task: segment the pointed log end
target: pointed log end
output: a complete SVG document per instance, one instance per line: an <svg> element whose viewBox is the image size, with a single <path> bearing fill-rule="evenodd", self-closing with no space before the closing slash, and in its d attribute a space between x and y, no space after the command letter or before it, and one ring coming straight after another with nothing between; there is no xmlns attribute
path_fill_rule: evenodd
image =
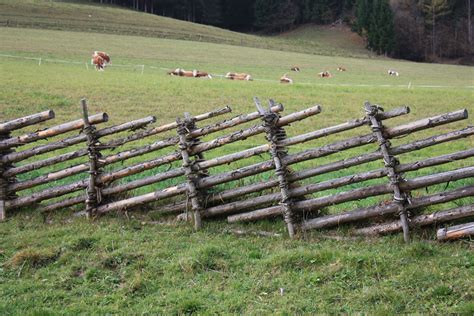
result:
<svg viewBox="0 0 474 316"><path fill-rule="evenodd" d="M224 113L231 113L232 112L232 108L228 105L227 104L223 110Z"/></svg>

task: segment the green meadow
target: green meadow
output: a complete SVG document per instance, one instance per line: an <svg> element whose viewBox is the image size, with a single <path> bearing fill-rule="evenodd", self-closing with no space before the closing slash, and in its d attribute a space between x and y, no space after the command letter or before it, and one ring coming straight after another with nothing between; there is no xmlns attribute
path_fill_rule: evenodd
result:
<svg viewBox="0 0 474 316"><path fill-rule="evenodd" d="M472 314L474 310L474 250L472 239L442 244L435 241L436 226L414 231L412 244L404 244L401 234L373 238L352 237L352 226L306 233L297 240L289 240L280 218L256 223L228 225L224 219L204 222L203 231L193 232L191 225L159 214L160 202L124 214L114 213L92 221L73 216L81 207L58 211L44 218L34 207L11 212L0 228L0 313L5 314L138 314L144 313L177 314L228 314L363 313L378 314L419 313L449 313ZM107 112L110 118L104 127L152 115L157 117L157 125L172 122L185 111L195 115L230 105L234 113L199 123L199 127L238 114L254 112L253 95L263 100L272 99L285 105L284 115L320 104L322 113L287 127L288 134L292 136L341 123L364 116L363 103L368 100L389 110L404 105L410 106L411 114L385 122L388 127L431 116L466 108L471 116L466 120L415 133L392 142L396 145L473 125L474 95L474 67L417 63L381 58L352 58L363 55L359 48L342 48L328 40L328 46L342 54L318 55L318 51L302 53L269 45L266 50L258 47L259 40L301 47L313 37L330 38L323 30L303 30L274 38L250 36L256 45L239 46L238 42L188 40L197 32L188 23L164 19L171 30L182 26L187 40L138 33L103 34L62 24L56 28L28 25L0 28L0 120L7 120L48 109L55 110L56 119L22 130L29 131L80 118L80 98L87 97L91 113ZM165 70L177 68L197 69L220 75L230 71L250 73L256 80L249 82L229 81L216 76L212 80L170 77ZM403 163L472 148L474 144L472 137L399 156ZM371 132L367 126L289 148L291 153ZM13 1L1 1L5 16L26 7L24 16L43 16L42 21L53 21L32 1L24 1L17 7ZM264 137L260 135L207 152L205 157L215 157L265 143ZM326 163L376 149L374 144L297 165L299 169ZM378 161L305 180L310 183L382 167L382 162ZM104 73L92 70L89 57L94 50L103 50L111 54L112 64ZM405 174L408 178L474 165L472 158ZM326 208L325 213L336 213L390 199L388 195ZM83 157L62 164L33 171L18 178L23 180L85 161ZM268 154L209 170L213 174L268 159ZM231 229L274 232L276 237L236 236ZM142 194L178 183L184 179L175 179L136 190L133 194ZM419 211L428 213L474 202L468 198ZM126 25L130 18L126 10L111 8L114 23ZM143 22L135 20L135 29L144 29L149 22L158 27L159 20L133 12L134 16L143 16ZM128 144L122 148L130 148L166 138L173 132ZM240 185L272 178L272 172L238 181ZM72 181L62 179L21 193L26 194ZM124 162L131 165L169 151L165 150ZM88 6L55 2L51 5L88 11ZM413 192L418 195L444 190L444 184ZM472 178L448 184L449 189L474 184ZM285 73L295 80L293 85L280 85L277 80ZM120 181L129 181L169 168L164 166ZM324 70L332 71L334 78L318 78L317 73ZM314 194L320 196L350 189L344 187ZM49 157L69 150L59 150L27 161ZM299 65L302 70L299 74L288 71L291 65ZM211 33L226 37L227 31L212 28ZM388 77L387 69L397 69L399 77ZM205 141L230 132L226 131L203 137ZM123 167L120 163L106 167L111 171ZM338 66L347 67L347 72L336 72ZM65 21L75 22L65 10ZM368 183L383 183L385 178Z"/></svg>

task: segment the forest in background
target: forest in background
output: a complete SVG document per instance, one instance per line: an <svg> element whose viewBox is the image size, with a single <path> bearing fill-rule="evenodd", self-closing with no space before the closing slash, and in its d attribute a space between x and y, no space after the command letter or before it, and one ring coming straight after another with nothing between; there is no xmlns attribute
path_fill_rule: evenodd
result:
<svg viewBox="0 0 474 316"><path fill-rule="evenodd" d="M442 61L446 59L456 59L461 63L473 63L472 23L473 7L470 0L266 0L90 0L93 2L123 6L139 11L204 24L211 25L241 32L255 32L274 34L293 29L300 25L310 23L321 25L330 25L342 23L351 26L352 30L359 33L366 41L367 47L376 53L416 61Z"/></svg>

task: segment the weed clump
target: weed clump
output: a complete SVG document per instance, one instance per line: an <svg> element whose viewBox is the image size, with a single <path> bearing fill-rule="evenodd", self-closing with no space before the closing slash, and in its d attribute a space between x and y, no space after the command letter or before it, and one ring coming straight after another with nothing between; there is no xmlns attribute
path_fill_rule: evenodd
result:
<svg viewBox="0 0 474 316"><path fill-rule="evenodd" d="M75 251L80 251L89 249L93 248L93 247L97 241L96 239L92 238L84 237L86 238L80 238L73 243L71 247L72 250Z"/></svg>
<svg viewBox="0 0 474 316"><path fill-rule="evenodd" d="M9 265L13 267L21 267L27 265L34 268L39 268L55 262L59 256L59 251L54 251L50 249L43 250L39 250L28 248L15 253L9 262Z"/></svg>

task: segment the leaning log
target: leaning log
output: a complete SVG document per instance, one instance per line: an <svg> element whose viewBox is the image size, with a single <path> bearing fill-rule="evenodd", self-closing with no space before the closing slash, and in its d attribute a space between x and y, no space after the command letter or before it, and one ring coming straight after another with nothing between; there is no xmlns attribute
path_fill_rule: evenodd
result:
<svg viewBox="0 0 474 316"><path fill-rule="evenodd" d="M86 141L86 137L83 133L79 135L73 136L54 142L18 152L16 152L3 156L5 157L0 158L2 162L15 162L23 160L28 158L34 156L60 149L68 147ZM148 124L156 119L152 116L145 118L121 124L101 129L97 131L97 137L102 137L113 134L125 131L130 129L139 128Z"/></svg>
<svg viewBox="0 0 474 316"><path fill-rule="evenodd" d="M322 208L328 206L375 196L391 193L392 189L391 184L382 184L361 188L326 196L295 202L294 206L295 210L303 211L306 210L317 210ZM413 190L437 184L454 181L471 177L474 177L474 167L468 167L460 169L411 179L404 182L400 183L400 188L404 190ZM282 214L282 210L281 206L274 206L246 213L236 215L228 217L228 222L247 221L253 221ZM320 221L324 221L326 217L320 217L308 221L305 223L317 223Z"/></svg>
<svg viewBox="0 0 474 316"><path fill-rule="evenodd" d="M382 154L378 151L375 152L341 160L323 165L314 168L296 172L289 177L290 181L302 180L319 175L351 167L374 161L382 158ZM464 129L434 136L392 148L392 152L397 155L425 148L474 135L474 127L470 127ZM264 182L252 184L220 192L213 195L207 199L207 203L212 203L226 200L247 194L257 192L274 187L278 185L278 181L274 180L270 180ZM413 163L414 165L422 163L426 166L437 164L436 160L453 159L453 160L464 159L463 157L470 157L472 153L469 151L456 153L452 156L431 158L422 162ZM162 207L160 212L178 212L185 209L185 201ZM229 175L227 180L231 181L249 173L245 167L235 171L235 175ZM265 162L254 165L257 170L269 170L272 168ZM398 171L403 172L412 167L404 167L405 168Z"/></svg>
<svg viewBox="0 0 474 316"><path fill-rule="evenodd" d="M437 233L437 239L440 241L445 241L457 239L472 236L474 235L474 222L463 224L462 224L450 227L443 228L438 230Z"/></svg>
<svg viewBox="0 0 474 316"><path fill-rule="evenodd" d="M440 223L448 222L464 218L473 217L474 215L474 205L468 205L454 208L444 211L435 212L430 214L419 215L411 218L410 222L410 226L417 227L432 225ZM394 221L375 225L358 229L353 232L358 235L371 235L386 234L401 231L402 227L400 221Z"/></svg>
<svg viewBox="0 0 474 316"><path fill-rule="evenodd" d="M302 229L306 230L311 229L318 229L336 226L341 224L363 220L379 216L383 216L395 214L397 210L397 207L395 203L390 203L388 204L382 204L370 207L362 208L340 214L330 215L316 218L303 222ZM408 209L414 209L427 206L444 203L470 196L474 196L474 186L472 185L450 191L438 193L417 198L413 198L408 206Z"/></svg>
<svg viewBox="0 0 474 316"><path fill-rule="evenodd" d="M16 119L0 123L0 133L2 134L6 133L32 125L48 120L52 119L56 116L53 110L48 110L43 112L31 115Z"/></svg>
<svg viewBox="0 0 474 316"><path fill-rule="evenodd" d="M73 121L32 133L27 134L20 136L10 138L6 140L0 141L0 149L2 149L19 146L42 139L51 137L75 130L83 128L84 124L83 120L81 119L79 120ZM101 113L89 117L90 123L92 124L96 124L108 121L108 115L105 113Z"/></svg>

